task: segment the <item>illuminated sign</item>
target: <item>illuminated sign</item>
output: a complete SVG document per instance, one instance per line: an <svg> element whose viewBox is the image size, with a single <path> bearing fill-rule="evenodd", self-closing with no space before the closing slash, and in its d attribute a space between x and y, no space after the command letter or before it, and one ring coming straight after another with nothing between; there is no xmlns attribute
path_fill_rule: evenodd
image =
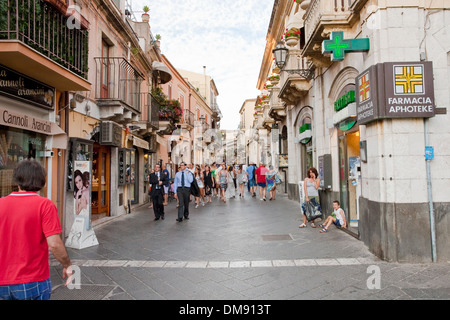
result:
<svg viewBox="0 0 450 320"><path fill-rule="evenodd" d="M344 31L332 31L330 40L324 40L322 43L322 54L331 54L331 61L342 61L345 57L345 53L350 52L364 52L370 50L370 42L368 38L358 39L344 39Z"/></svg>
<svg viewBox="0 0 450 320"><path fill-rule="evenodd" d="M350 90L345 94L335 101L334 105L335 111L338 111L346 107L351 103L355 102L355 92L354 90Z"/></svg>
<svg viewBox="0 0 450 320"><path fill-rule="evenodd" d="M34 104L49 109L53 109L54 99L55 96L54 89L48 86L10 69L0 65L0 94L11 96Z"/></svg>

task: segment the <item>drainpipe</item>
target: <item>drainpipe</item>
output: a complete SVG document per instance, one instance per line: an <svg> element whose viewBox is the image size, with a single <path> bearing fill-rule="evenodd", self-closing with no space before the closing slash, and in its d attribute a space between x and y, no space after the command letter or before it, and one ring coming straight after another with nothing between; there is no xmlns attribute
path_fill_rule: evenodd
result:
<svg viewBox="0 0 450 320"><path fill-rule="evenodd" d="M432 256L432 261L437 263L436 244L435 226L434 211L432 192L431 177L430 160L426 160L427 187L429 207L430 231L431 238ZM428 146L429 144L428 119L424 118L424 130L425 146Z"/></svg>

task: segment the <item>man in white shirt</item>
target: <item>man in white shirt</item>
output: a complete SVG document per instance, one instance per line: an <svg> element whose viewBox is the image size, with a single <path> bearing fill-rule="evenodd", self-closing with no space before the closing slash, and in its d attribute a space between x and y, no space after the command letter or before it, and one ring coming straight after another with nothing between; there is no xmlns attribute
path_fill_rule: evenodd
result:
<svg viewBox="0 0 450 320"><path fill-rule="evenodd" d="M183 221L183 216L185 219L189 219L189 210L190 190L191 184L194 180L194 176L186 166L185 162L180 162L180 171L176 173L174 180L174 188L175 198L179 200L178 213L178 217L176 220L179 222Z"/></svg>

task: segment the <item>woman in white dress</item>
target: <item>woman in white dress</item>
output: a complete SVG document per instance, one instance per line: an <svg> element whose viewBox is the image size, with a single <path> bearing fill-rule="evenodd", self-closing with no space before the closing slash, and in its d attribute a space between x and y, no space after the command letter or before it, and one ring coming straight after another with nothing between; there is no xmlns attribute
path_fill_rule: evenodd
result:
<svg viewBox="0 0 450 320"><path fill-rule="evenodd" d="M195 197L196 203L195 208L198 208L200 199L201 197L203 207L205 205L205 201L204 196L205 196L204 191L203 174L199 166L196 166L194 172L194 176L196 180L200 191L200 195L199 197Z"/></svg>
<svg viewBox="0 0 450 320"><path fill-rule="evenodd" d="M228 199L235 198L236 191L234 182L235 176L235 174L233 166L229 166L228 169L228 184L226 193Z"/></svg>

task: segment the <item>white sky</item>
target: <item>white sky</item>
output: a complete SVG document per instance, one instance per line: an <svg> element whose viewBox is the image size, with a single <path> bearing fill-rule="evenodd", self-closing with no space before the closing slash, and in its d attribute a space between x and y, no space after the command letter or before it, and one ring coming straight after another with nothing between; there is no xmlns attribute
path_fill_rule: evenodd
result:
<svg viewBox="0 0 450 320"><path fill-rule="evenodd" d="M266 37L274 2L273 0L163 0L128 0L132 5L137 21L141 20L142 9L146 4L150 9L150 24L153 35L161 34L161 52L167 57L174 67L203 74L203 66L206 66L206 73L213 78L219 92L218 103L222 113L221 129L237 129L240 119L238 115L243 102L247 99L255 99L260 92L256 87L266 43Z"/></svg>

